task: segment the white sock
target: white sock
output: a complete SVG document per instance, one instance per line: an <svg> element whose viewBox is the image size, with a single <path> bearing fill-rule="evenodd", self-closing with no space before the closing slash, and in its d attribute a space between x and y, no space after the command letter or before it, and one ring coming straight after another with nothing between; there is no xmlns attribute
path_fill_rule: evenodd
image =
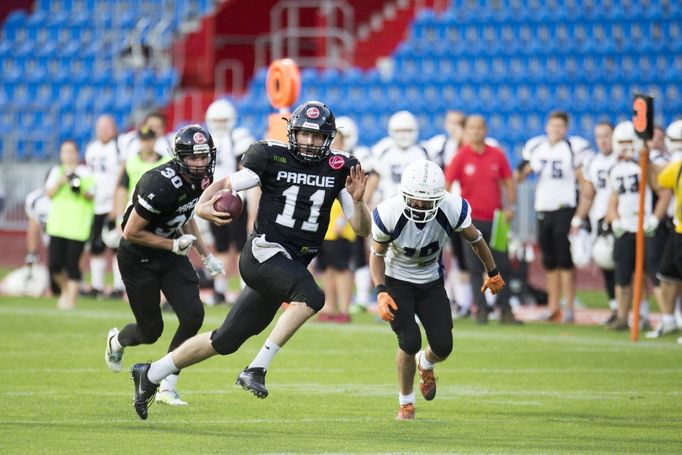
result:
<svg viewBox="0 0 682 455"><path fill-rule="evenodd" d="M640 302L640 317L644 319L648 319L650 309L649 306L649 302L648 300L644 300Z"/></svg>
<svg viewBox="0 0 682 455"><path fill-rule="evenodd" d="M455 299L460 306L462 308L466 310L470 308L472 304L473 298L473 294L471 286L469 283L464 283L457 281L454 286Z"/></svg>
<svg viewBox="0 0 682 455"><path fill-rule="evenodd" d="M254 360L250 363L248 368L263 368L266 370L277 352L282 348L274 343L268 338L265 342L263 346L258 353Z"/></svg>
<svg viewBox="0 0 682 455"><path fill-rule="evenodd" d="M404 395L400 393L399 394L399 401L400 405L410 404L414 404L416 400L415 399L415 393L414 391L408 395Z"/></svg>
<svg viewBox="0 0 682 455"><path fill-rule="evenodd" d="M366 266L360 268L355 271L356 297L356 303L362 305L367 305L370 300L370 277L369 268Z"/></svg>
<svg viewBox="0 0 682 455"><path fill-rule="evenodd" d="M159 390L163 391L170 390L176 390L176 387L177 381L179 377L177 373L173 373L175 374L171 374L162 380L159 387Z"/></svg>
<svg viewBox="0 0 682 455"><path fill-rule="evenodd" d="M226 279L223 277L219 276L215 278L214 283L214 291L221 294L226 295L227 288Z"/></svg>
<svg viewBox="0 0 682 455"><path fill-rule="evenodd" d="M616 299L610 299L608 303L609 305L610 310L615 311L617 310L617 303Z"/></svg>
<svg viewBox="0 0 682 455"><path fill-rule="evenodd" d="M114 257L112 261L113 286L113 289L119 291L124 291L125 287L122 278L116 257Z"/></svg>
<svg viewBox="0 0 682 455"><path fill-rule="evenodd" d="M431 370L434 368L435 364L427 360L424 351L421 351L419 357L419 363L422 369L427 370Z"/></svg>
<svg viewBox="0 0 682 455"><path fill-rule="evenodd" d="M677 325L676 324L676 319L674 315L675 314L663 314L662 317L662 325L668 327Z"/></svg>
<svg viewBox="0 0 682 455"><path fill-rule="evenodd" d="M120 343L118 339L118 333L117 335L111 338L109 342L110 344L111 349L115 351L120 351L124 348Z"/></svg>
<svg viewBox="0 0 682 455"><path fill-rule="evenodd" d="M172 359L172 355L173 354L169 353L157 361L152 363L148 371L148 376L149 380L153 383L158 384L165 378L174 373L177 373L179 370L175 365Z"/></svg>
<svg viewBox="0 0 682 455"><path fill-rule="evenodd" d="M101 256L94 256L90 258L91 285L93 289L100 291L104 290L104 279L106 268L106 258Z"/></svg>

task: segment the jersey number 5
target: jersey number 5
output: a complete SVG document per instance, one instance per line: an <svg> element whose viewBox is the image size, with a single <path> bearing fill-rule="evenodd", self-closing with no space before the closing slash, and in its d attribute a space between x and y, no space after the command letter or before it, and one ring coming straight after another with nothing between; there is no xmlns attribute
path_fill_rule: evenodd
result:
<svg viewBox="0 0 682 455"><path fill-rule="evenodd" d="M276 223L283 225L290 228L294 227L296 221L293 217L300 187L296 185L292 185L283 192L285 199L284 209L282 213L277 215L276 219ZM303 222L301 226L302 230L313 232L317 231L319 226L317 220L320 214L320 209L325 198L325 190L318 189L310 197L312 204L310 214L308 220Z"/></svg>

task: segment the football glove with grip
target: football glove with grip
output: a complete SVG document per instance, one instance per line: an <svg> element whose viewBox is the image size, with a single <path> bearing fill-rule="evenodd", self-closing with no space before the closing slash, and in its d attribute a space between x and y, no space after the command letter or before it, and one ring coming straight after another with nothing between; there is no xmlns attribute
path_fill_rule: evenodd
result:
<svg viewBox="0 0 682 455"><path fill-rule="evenodd" d="M225 275L224 263L217 258L213 255L209 253L209 254L202 259L203 263L212 276L214 277L220 274Z"/></svg>
<svg viewBox="0 0 682 455"><path fill-rule="evenodd" d="M620 219L616 219L611 222L611 229L613 233L616 238L620 238L626 231L625 227L621 223Z"/></svg>
<svg viewBox="0 0 682 455"><path fill-rule="evenodd" d="M656 215L650 213L644 221L643 227L644 231L647 236L653 236L655 232L659 225L660 221Z"/></svg>
<svg viewBox="0 0 682 455"><path fill-rule="evenodd" d="M397 311L398 308L396 303L392 297L387 292L379 292L377 298L378 301L377 308L380 316L382 320L390 322L394 320L394 316L393 312Z"/></svg>
<svg viewBox="0 0 682 455"><path fill-rule="evenodd" d="M178 238L173 241L172 252L178 255L186 256L190 251L194 241L197 239L194 235L186 234Z"/></svg>
<svg viewBox="0 0 682 455"><path fill-rule="evenodd" d="M488 289L494 294L498 293L502 290L505 285L506 284L499 273L491 277L486 277L482 287L481 288L481 292L484 293Z"/></svg>

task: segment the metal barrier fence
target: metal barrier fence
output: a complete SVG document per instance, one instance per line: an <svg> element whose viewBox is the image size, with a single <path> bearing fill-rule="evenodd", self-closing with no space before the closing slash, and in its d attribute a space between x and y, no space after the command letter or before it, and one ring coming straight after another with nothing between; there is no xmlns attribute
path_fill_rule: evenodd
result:
<svg viewBox="0 0 682 455"><path fill-rule="evenodd" d="M5 190L5 200L4 209L0 215L0 230L24 230L27 224L27 220L24 207L25 198L28 193L35 189L43 186L49 169L56 163L52 162L21 162L4 159L0 163L0 181Z"/></svg>

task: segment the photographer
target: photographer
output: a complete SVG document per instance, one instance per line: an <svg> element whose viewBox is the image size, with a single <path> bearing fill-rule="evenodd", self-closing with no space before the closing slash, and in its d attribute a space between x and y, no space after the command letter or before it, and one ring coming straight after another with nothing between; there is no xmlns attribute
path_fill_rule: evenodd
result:
<svg viewBox="0 0 682 455"><path fill-rule="evenodd" d="M67 310L75 308L81 276L79 262L85 243L90 235L94 213L93 199L95 188L95 181L85 166L79 165L78 146L73 140L67 140L62 143L60 149L60 165L53 167L46 182L45 190L52 203L45 230L50 237L48 253L50 274L60 289L61 293L58 303L58 309Z"/></svg>

